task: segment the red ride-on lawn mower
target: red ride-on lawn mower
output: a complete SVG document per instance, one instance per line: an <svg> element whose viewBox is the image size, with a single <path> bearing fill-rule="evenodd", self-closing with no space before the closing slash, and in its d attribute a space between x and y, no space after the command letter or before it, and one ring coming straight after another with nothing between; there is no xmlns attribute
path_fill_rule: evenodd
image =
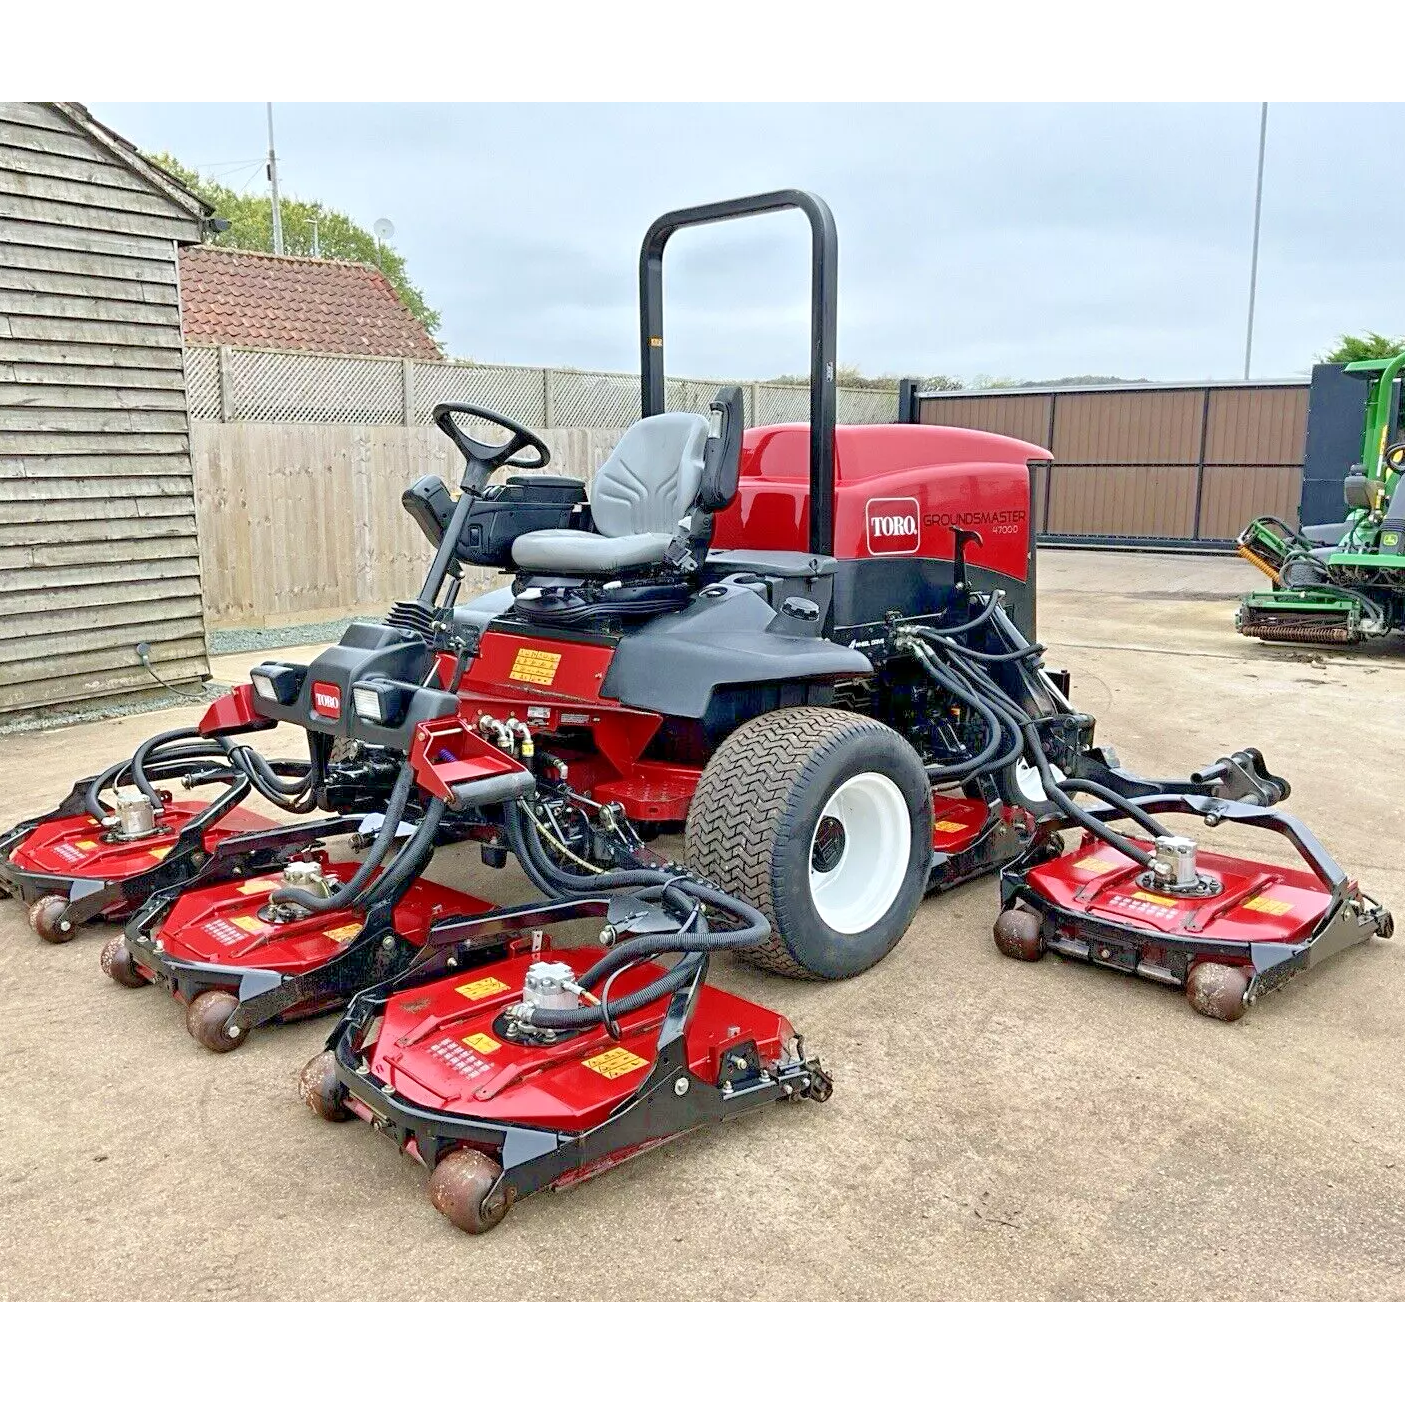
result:
<svg viewBox="0 0 1405 1405"><path fill-rule="evenodd" d="M608 831L633 848L641 833L683 830L686 868L765 912L773 932L743 954L770 970L822 980L854 976L880 959L903 935L922 897L1017 860L1036 866L1057 851L1056 816L1109 842L1109 824L1071 799L1080 793L1159 838L1165 829L1135 802L1168 794L1262 809L1289 794L1252 747L1228 755L1184 781L1138 778L1094 742L1094 720L1068 703L1069 677L1045 668L1034 637L1034 546L1030 521L1032 467L1048 455L1034 445L955 427L834 425L836 235L828 208L814 196L792 190L666 214L649 229L640 259L643 418L625 433L586 491L573 481L524 475L489 483L494 451L467 432L474 420L500 426L518 467L544 468L548 450L530 431L481 406L439 405L433 418L466 455L460 497L429 477L407 489L404 501L437 550L420 597L396 607L392 620L417 631L439 652L438 682L458 693L462 717L505 750L530 758L539 782L532 800L506 810L500 841L547 891L568 892L564 879ZM813 234L811 424L744 429L741 391L719 390L709 418L665 409L661 262L668 239L681 228L790 208L806 214ZM457 600L460 563L510 570L511 584L464 604ZM1128 859L1160 881L1166 862L1116 835ZM1378 906L1354 897L1363 933L1389 930ZM1140 910L1124 907L1118 920L1137 933Z"/></svg>

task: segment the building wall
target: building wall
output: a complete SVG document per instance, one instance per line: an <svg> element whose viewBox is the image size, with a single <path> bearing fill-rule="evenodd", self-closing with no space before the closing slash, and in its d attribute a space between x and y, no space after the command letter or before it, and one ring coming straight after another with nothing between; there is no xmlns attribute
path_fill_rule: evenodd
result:
<svg viewBox="0 0 1405 1405"><path fill-rule="evenodd" d="M208 675L180 325L176 246L200 239L199 221L50 104L0 103L0 717L156 686L135 657L134 645L147 641L156 672L169 682Z"/></svg>
<svg viewBox="0 0 1405 1405"><path fill-rule="evenodd" d="M927 394L919 398L921 423L961 425L1022 438L1049 450L1054 465L1037 476L1035 518L1040 533L1051 538L1222 542L1233 539L1252 517L1268 513L1296 521L1302 471L1308 394L1305 384L1232 385Z"/></svg>

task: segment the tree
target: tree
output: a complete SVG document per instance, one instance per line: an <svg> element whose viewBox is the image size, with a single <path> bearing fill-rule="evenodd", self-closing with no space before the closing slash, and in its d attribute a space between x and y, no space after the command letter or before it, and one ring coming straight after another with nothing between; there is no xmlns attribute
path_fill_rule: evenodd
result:
<svg viewBox="0 0 1405 1405"><path fill-rule="evenodd" d="M1343 334L1336 345L1323 355L1323 359L1330 363L1346 363L1363 360L1389 359L1405 351L1405 338L1390 338L1374 332L1368 332L1361 335Z"/></svg>
<svg viewBox="0 0 1405 1405"><path fill-rule="evenodd" d="M329 208L318 201L305 201L281 195L280 208L285 254L311 256L313 252L313 221L316 221L319 256L333 260L378 265L406 307L432 335L440 326L440 314L427 305L419 288L408 279L404 258L387 244L378 248L375 236L341 211ZM211 242L217 246L273 253L271 199L257 194L237 192L186 167L167 151L146 156L216 208L216 218L229 221L229 228L215 235Z"/></svg>

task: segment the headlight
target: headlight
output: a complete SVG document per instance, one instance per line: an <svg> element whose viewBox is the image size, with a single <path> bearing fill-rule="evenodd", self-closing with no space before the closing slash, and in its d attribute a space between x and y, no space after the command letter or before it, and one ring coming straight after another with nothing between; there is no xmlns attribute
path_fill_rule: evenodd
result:
<svg viewBox="0 0 1405 1405"><path fill-rule="evenodd" d="M357 716L363 720L378 723L383 722L381 693L374 687L367 685L358 685L353 688L353 705Z"/></svg>
<svg viewBox="0 0 1405 1405"><path fill-rule="evenodd" d="M290 706L297 701L301 693L307 670L305 666L268 662L251 669L251 682L259 698L285 706Z"/></svg>
<svg viewBox="0 0 1405 1405"><path fill-rule="evenodd" d="M355 683L352 688L352 703L355 714L362 721L388 727L396 726L404 716L413 688L389 679L379 678Z"/></svg>

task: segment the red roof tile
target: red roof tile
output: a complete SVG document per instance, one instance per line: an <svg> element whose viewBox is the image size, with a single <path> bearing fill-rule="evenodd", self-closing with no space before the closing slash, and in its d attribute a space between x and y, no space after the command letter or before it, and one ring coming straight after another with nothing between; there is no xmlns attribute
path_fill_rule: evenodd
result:
<svg viewBox="0 0 1405 1405"><path fill-rule="evenodd" d="M247 348L374 355L441 360L441 354L429 334L400 301L392 285L377 268L362 264L268 254L203 245L180 249L182 324L186 342Z"/></svg>

